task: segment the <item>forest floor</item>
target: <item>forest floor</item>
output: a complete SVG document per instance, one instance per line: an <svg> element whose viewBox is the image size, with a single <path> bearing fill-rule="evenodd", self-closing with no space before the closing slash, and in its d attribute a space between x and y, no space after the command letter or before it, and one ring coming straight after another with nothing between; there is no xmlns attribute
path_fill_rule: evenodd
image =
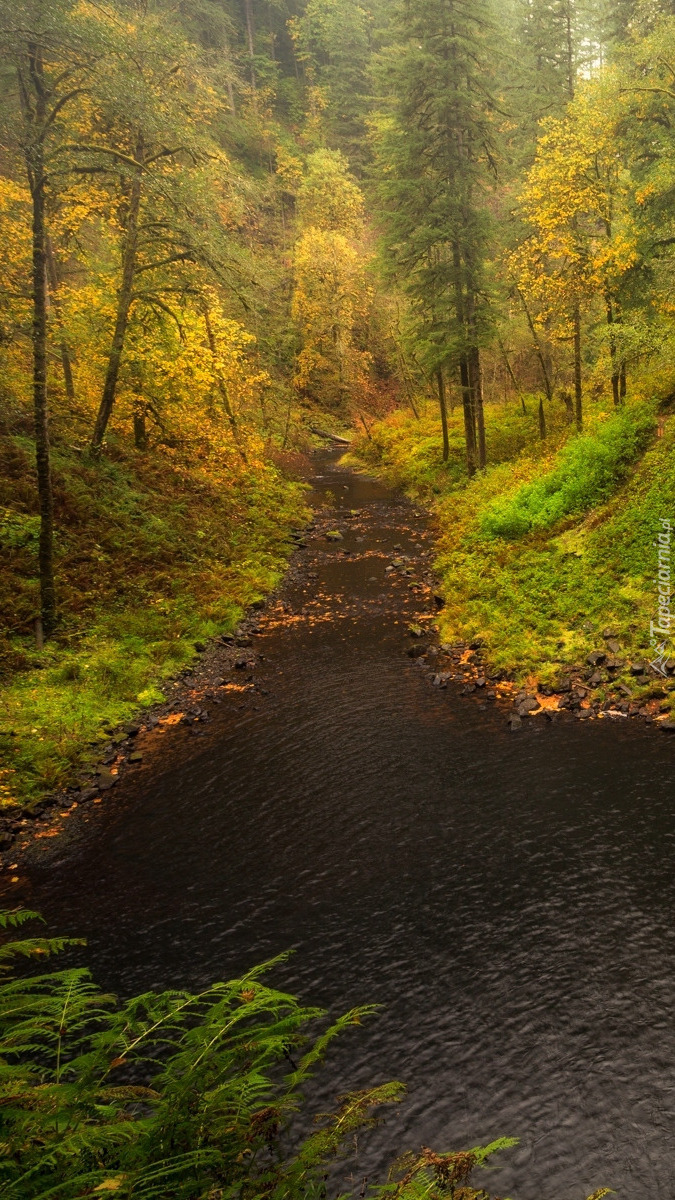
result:
<svg viewBox="0 0 675 1200"><path fill-rule="evenodd" d="M265 460L244 464L159 451L154 455L133 454L113 442L106 457L96 464L66 445L53 448L57 538L57 594L61 618L55 637L38 650L31 627L37 610L36 549L39 524L32 465L32 445L26 436L5 436L0 439L0 544L3 554L0 606L5 633L0 640L0 806L27 808L88 777L102 748L142 711L163 700L163 685L191 665L211 639L232 635L246 611L274 589L285 570L298 531L309 519L304 486Z"/></svg>
<svg viewBox="0 0 675 1200"><path fill-rule="evenodd" d="M545 443L537 439L535 405L526 413L514 406L490 405L486 413L489 463L487 470L466 482L459 413L451 415L451 461L440 463L437 415L431 406L418 420L400 411L379 423L355 443L350 461L430 507L438 529L436 566L445 603L440 619L442 641L478 646L493 670L519 682L528 705L534 696L559 695L561 685L581 710L594 704L659 720L665 728L675 727L675 656L668 636L650 641L650 621L658 619L658 534L675 528L675 423L657 412L657 405L641 402L613 415L600 404L589 408L585 433L575 438L558 417ZM660 670L649 664L661 657Z"/></svg>

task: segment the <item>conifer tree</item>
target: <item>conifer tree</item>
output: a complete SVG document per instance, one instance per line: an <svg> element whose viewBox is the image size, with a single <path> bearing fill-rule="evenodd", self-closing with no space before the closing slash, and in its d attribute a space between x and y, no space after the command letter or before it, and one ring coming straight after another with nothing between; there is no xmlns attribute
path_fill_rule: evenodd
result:
<svg viewBox="0 0 675 1200"><path fill-rule="evenodd" d="M416 317L428 373L436 378L444 433L444 460L449 452L446 431L444 372L451 368L457 374L463 402L468 474L486 465L480 355L489 322L484 274L484 262L489 226L485 194L486 184L495 162L493 104L489 89L488 39L491 27L488 0L432 0L421 7L404 2L399 16L399 44L384 58L391 95L389 110L380 116L378 149L384 259L390 274L408 296Z"/></svg>

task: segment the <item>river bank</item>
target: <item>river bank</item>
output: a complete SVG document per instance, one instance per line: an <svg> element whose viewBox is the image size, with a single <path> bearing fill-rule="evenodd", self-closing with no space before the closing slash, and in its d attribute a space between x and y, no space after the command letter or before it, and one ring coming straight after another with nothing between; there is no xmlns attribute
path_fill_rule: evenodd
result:
<svg viewBox="0 0 675 1200"><path fill-rule="evenodd" d="M670 1009L673 983L669 903L675 827L668 788L674 744L636 720L527 717L516 734L509 729L515 681L475 683L469 648L442 665L433 575L434 535L422 510L371 479L341 470L330 455L314 460L311 500L318 518L273 601L256 615L251 647L229 648L256 663L250 673L233 665L214 702L206 697L136 736L144 756L111 788L38 829L1 873L4 901L43 911L50 931L87 937L86 961L104 988L128 996L152 987L202 987L215 977L230 978L290 947L297 953L275 969L275 985L338 1012L361 1000L383 1006L364 1041L338 1049L328 1080L311 1093L318 1110L327 1112L336 1091L398 1077L408 1083L411 1097L393 1123L374 1131L363 1172L384 1170L400 1145L469 1145L504 1133L522 1138L520 1149L493 1175L494 1191L528 1200L587 1194L608 1180L622 1196L641 1191L664 1200L672 1193L673 1133L667 1114L669 1065L675 1058ZM433 679L448 670L462 677L444 687Z"/></svg>
<svg viewBox="0 0 675 1200"><path fill-rule="evenodd" d="M104 725L103 736L90 752L91 766L69 785L31 802L28 808L11 808L0 814L0 868L13 873L34 842L55 837L91 807L113 801L113 789L158 765L167 743L204 736L221 705L236 713L254 712L266 701L265 656L257 651L263 637L281 626L336 619L335 597L318 589L319 570L326 558L364 563L375 557L391 602L391 622L401 638L401 649L429 685L443 692L450 687L482 708L492 704L513 733L531 719L622 720L635 717L666 731L675 731L663 701L675 688L675 681L647 684L637 672L633 691L619 679L613 696L598 687L598 671L605 665L607 679L621 665L615 631L605 631L601 652L592 654L590 663L567 667L555 686L530 675L524 685L515 671L494 666L481 640L446 642L442 637L445 602L435 567L437 523L426 518L423 510L399 496L394 501L394 527L402 540L414 533L415 542L393 540L383 554L360 550L368 531L361 511L341 507L339 492L350 475L339 471L343 448L316 454L314 461L330 466L337 489L320 495L311 523L292 534L294 549L281 584L266 600L260 599L231 632L197 644L190 664L162 685L162 698L124 723ZM296 596L300 591L303 602L298 610Z"/></svg>
<svg viewBox="0 0 675 1200"><path fill-rule="evenodd" d="M90 751L91 767L80 771L80 780L32 801L27 808L12 807L0 813L0 865L11 872L19 865L14 863L32 844L61 834L67 822L82 816L82 811L111 799L112 790L156 762L166 735L203 737L217 707L226 705L238 712L256 709L268 693L264 683L265 656L258 653L259 637L281 625L331 619L334 598L316 589L317 568L327 555L366 562L372 555L358 553L365 533L361 512L340 507L339 491L322 498L310 524L292 534L293 550L280 586L255 604L231 632L196 644L191 662L174 678L162 683L163 697L125 723L105 724L95 751ZM396 603L394 620L397 624L407 616L415 630L424 628L435 636L433 591L434 583L426 558L433 552L417 543L401 558L403 547L394 541L384 575L390 593L403 592ZM345 451L343 446L315 455L315 460L333 465ZM305 602L298 612L286 595L300 589ZM410 506L409 519L421 522L422 514ZM398 517L409 508L403 500L395 509ZM430 533L420 530L420 536L428 540ZM423 602L430 611L419 611Z"/></svg>
<svg viewBox="0 0 675 1200"><path fill-rule="evenodd" d="M38 646L32 623L37 610L37 503L29 439L0 432L0 547L3 555L0 602L0 816L41 804L45 796L82 782L114 733L163 700L164 685L193 663L201 646L236 629L247 608L277 587L293 547L292 533L309 519L302 484L274 464L252 440L247 465L235 449L226 454L208 445L140 454L114 438L98 463L75 447L55 441L53 467L58 532L56 565L59 620L52 639Z"/></svg>
<svg viewBox="0 0 675 1200"><path fill-rule="evenodd" d="M453 452L448 464L440 464L435 412L429 411L419 420L398 412L386 418L355 443L350 462L396 485L429 509L438 532L436 568L445 603L439 617L442 641L479 648L493 678L510 678L520 685L519 716L556 698L560 707L571 707L582 718L595 713L644 718L670 733L675 729L675 658L668 635L650 637L651 623L659 619L659 534L669 548L675 510L674 428L665 415L656 426L649 403L637 403L618 414L607 414L599 404L587 416L589 430L577 439L568 427L554 428L545 444L537 439L531 417L516 410L493 405L490 411L491 442L488 469L467 482L462 473L459 415L453 417Z"/></svg>

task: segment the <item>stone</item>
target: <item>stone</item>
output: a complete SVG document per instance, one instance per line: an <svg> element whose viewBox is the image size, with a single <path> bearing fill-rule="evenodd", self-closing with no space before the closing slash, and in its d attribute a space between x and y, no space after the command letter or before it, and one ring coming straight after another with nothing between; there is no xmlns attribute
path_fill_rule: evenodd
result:
<svg viewBox="0 0 675 1200"><path fill-rule="evenodd" d="M443 672L435 675L432 682L435 687L446 688L449 680L451 679L451 674L448 672Z"/></svg>
<svg viewBox="0 0 675 1200"><path fill-rule="evenodd" d="M620 644L615 638L611 638L607 640L607 649L614 655L620 654L621 648Z"/></svg>
<svg viewBox="0 0 675 1200"><path fill-rule="evenodd" d="M512 731L516 731L520 729L522 725L522 720L517 714L513 714L509 720L509 726Z"/></svg>
<svg viewBox="0 0 675 1200"><path fill-rule="evenodd" d="M117 777L113 776L111 772L104 768L102 768L97 771L98 785L101 790L107 790L113 787L117 781Z"/></svg>
<svg viewBox="0 0 675 1200"><path fill-rule="evenodd" d="M325 537L327 541L332 542L337 542L343 540L343 534L338 530L334 530L326 532Z"/></svg>
<svg viewBox="0 0 675 1200"><path fill-rule="evenodd" d="M616 671L620 669L624 666L624 659L612 656L606 658L604 665L607 670L612 671Z"/></svg>
<svg viewBox="0 0 675 1200"><path fill-rule="evenodd" d="M194 648L197 653L204 653L207 648L206 644L202 641L194 641Z"/></svg>
<svg viewBox="0 0 675 1200"><path fill-rule="evenodd" d="M563 694L570 693L572 689L571 682L569 678L561 679L557 686L558 693Z"/></svg>
<svg viewBox="0 0 675 1200"><path fill-rule="evenodd" d="M129 755L128 761L131 763L138 763L142 762L143 758L143 753L139 751L135 751Z"/></svg>
<svg viewBox="0 0 675 1200"><path fill-rule="evenodd" d="M605 677L602 671L595 671L588 680L590 687L596 687L605 681Z"/></svg>
<svg viewBox="0 0 675 1200"><path fill-rule="evenodd" d="M424 630L420 625L416 624L410 624L408 631L411 637L419 638L424 635Z"/></svg>
<svg viewBox="0 0 675 1200"><path fill-rule="evenodd" d="M476 679L476 687L480 689L486 687L487 681L485 677L480 677Z"/></svg>
<svg viewBox="0 0 675 1200"><path fill-rule="evenodd" d="M610 628L607 628L602 631L602 635L604 639L612 639L618 637L618 632Z"/></svg>
<svg viewBox="0 0 675 1200"><path fill-rule="evenodd" d="M591 666L596 666L604 661L606 657L605 651L597 650L588 655L586 661Z"/></svg>
<svg viewBox="0 0 675 1200"><path fill-rule="evenodd" d="M408 647L407 652L408 656L412 658L418 658L423 656L427 650L427 645L417 644Z"/></svg>
<svg viewBox="0 0 675 1200"><path fill-rule="evenodd" d="M540 707L538 700L534 697L530 696L526 696L523 700L518 702L517 707L517 712L520 717L524 716L536 710Z"/></svg>
<svg viewBox="0 0 675 1200"><path fill-rule="evenodd" d="M640 661L635 661L630 664L630 673L634 676L638 676L646 673L646 666L644 662Z"/></svg>
<svg viewBox="0 0 675 1200"><path fill-rule="evenodd" d="M667 720L659 722L659 727L664 731L670 733L675 733L675 720L671 719L667 719Z"/></svg>
<svg viewBox="0 0 675 1200"><path fill-rule="evenodd" d="M250 660L244 656L240 656L235 660L234 665L235 669L239 670L243 670L250 666Z"/></svg>

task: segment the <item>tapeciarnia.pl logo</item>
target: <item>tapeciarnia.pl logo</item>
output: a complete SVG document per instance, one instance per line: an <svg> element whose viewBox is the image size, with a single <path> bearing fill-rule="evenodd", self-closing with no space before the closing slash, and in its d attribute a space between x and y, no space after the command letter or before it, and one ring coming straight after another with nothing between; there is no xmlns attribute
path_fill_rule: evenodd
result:
<svg viewBox="0 0 675 1200"><path fill-rule="evenodd" d="M650 663L652 669L663 676L667 674L666 664L670 653L669 645L673 615L671 611L671 552L672 528L670 519L660 519L661 528L654 545L658 552L658 570L655 582L658 588L658 610L657 621L650 620L650 646L656 650L656 655Z"/></svg>

